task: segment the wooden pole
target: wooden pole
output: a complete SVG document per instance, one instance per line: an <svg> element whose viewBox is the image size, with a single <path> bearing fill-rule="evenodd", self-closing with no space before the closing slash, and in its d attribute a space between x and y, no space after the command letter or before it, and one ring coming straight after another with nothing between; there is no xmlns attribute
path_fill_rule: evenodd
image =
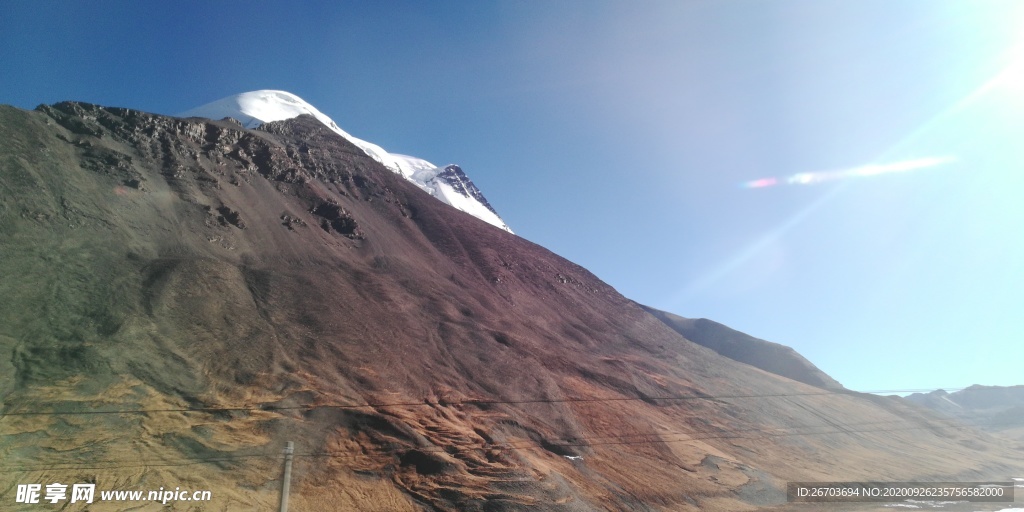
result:
<svg viewBox="0 0 1024 512"><path fill-rule="evenodd" d="M281 495L280 506L280 512L288 512L288 505L290 486L290 482L294 449L294 444L292 441L288 441L284 450L285 460L284 472Z"/></svg>

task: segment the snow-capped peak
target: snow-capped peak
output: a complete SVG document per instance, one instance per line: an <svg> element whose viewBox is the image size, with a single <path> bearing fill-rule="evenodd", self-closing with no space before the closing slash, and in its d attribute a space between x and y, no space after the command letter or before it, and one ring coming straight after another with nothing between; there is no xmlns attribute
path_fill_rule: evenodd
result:
<svg viewBox="0 0 1024 512"><path fill-rule="evenodd" d="M248 128L254 128L263 123L290 119L305 114L310 114L332 130L362 149L366 154L443 202L511 233L512 231L497 214L474 184L466 176L458 166L450 165L442 169L426 160L404 155L389 153L379 146L352 136L343 130L329 117L299 97L289 92L273 90L259 90L231 96L180 113L177 117L200 117L213 119L234 118Z"/></svg>

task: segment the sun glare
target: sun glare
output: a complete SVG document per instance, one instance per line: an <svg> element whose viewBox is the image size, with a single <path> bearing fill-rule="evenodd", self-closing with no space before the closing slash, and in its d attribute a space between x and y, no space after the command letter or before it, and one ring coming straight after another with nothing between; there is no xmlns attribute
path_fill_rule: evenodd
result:
<svg viewBox="0 0 1024 512"><path fill-rule="evenodd" d="M1024 43L1014 48L1011 54L1010 61L1004 69L993 81L993 87L1001 92L1007 93L1010 99L1018 102L1022 100L1024 96Z"/></svg>
<svg viewBox="0 0 1024 512"><path fill-rule="evenodd" d="M763 178L746 182L741 185L745 188L766 188L781 184L798 185L807 185L858 177L868 177L884 174L920 170L932 168L957 161L955 157L949 156L929 157L883 164L876 164L840 170L798 173L785 178Z"/></svg>

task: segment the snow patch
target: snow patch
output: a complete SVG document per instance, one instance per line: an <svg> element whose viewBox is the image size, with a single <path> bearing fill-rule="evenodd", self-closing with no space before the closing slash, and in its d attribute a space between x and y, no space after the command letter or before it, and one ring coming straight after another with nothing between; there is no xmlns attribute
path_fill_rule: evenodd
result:
<svg viewBox="0 0 1024 512"><path fill-rule="evenodd" d="M950 404L954 406L959 409L962 409L963 407L950 399L948 396L942 396L941 398Z"/></svg>
<svg viewBox="0 0 1024 512"><path fill-rule="evenodd" d="M435 165L425 160L405 155L389 153L379 146L355 137L344 131L329 117L299 97L286 91L270 90L259 90L227 97L180 113L177 117L200 117L212 119L235 118L248 128L254 128L264 123L290 119L305 114L311 115L333 131L357 146L369 156L443 202L486 222L511 233L513 232L490 207L476 198L455 190L452 186L437 177L441 170Z"/></svg>

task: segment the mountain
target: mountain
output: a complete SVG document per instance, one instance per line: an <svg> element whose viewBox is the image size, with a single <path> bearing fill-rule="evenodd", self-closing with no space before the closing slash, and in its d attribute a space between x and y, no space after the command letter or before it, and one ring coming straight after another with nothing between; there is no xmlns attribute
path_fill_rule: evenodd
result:
<svg viewBox="0 0 1024 512"><path fill-rule="evenodd" d="M996 432L1024 442L1024 385L1006 387L974 385L964 389L950 393L943 390L937 390L927 393L914 393L905 397L907 400L991 432Z"/></svg>
<svg viewBox="0 0 1024 512"><path fill-rule="evenodd" d="M18 484L94 483L98 490L211 490L210 503L174 502L175 510L269 510L277 507L282 481L282 448L295 442L290 510L448 511L745 510L785 505L785 482L811 480L1003 479L1024 475L1024 446L950 420L901 399L816 387L744 364L691 341L583 268L529 241L451 208L310 114L250 127L231 120L184 119L68 101L27 111L0 106L0 492L0 502L9 507ZM126 503L64 504L65 511L126 509Z"/></svg>
<svg viewBox="0 0 1024 512"><path fill-rule="evenodd" d="M741 362L768 372L824 389L835 390L843 390L843 386L818 368L790 347L756 338L707 319L690 319L641 305L641 307L687 339L735 361Z"/></svg>
<svg viewBox="0 0 1024 512"><path fill-rule="evenodd" d="M479 190L457 165L451 165L441 168L425 160L405 155L389 153L378 145L356 138L340 128L333 120L299 97L286 91L268 90L258 90L231 96L179 113L178 117L196 117L214 119L233 118L248 128L255 128L266 122L280 121L304 115L310 115L388 168L404 177L443 202L504 230L512 232Z"/></svg>

